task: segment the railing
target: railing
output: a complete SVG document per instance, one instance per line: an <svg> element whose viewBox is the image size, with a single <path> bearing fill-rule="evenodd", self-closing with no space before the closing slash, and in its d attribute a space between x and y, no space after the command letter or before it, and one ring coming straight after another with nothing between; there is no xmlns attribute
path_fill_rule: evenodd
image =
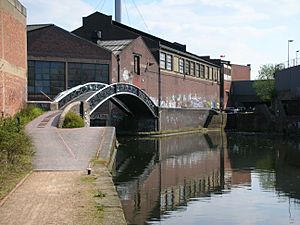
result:
<svg viewBox="0 0 300 225"><path fill-rule="evenodd" d="M283 62L279 64L277 64L279 67L279 69L285 69L290 67L299 66L300 64L300 57L292 59L291 59L288 61Z"/></svg>

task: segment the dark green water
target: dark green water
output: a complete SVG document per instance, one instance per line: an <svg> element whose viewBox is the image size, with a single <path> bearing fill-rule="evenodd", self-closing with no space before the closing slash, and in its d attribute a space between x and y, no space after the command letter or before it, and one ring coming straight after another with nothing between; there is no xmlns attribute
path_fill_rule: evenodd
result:
<svg viewBox="0 0 300 225"><path fill-rule="evenodd" d="M300 224L300 139L285 139L278 137L211 133L206 135L200 134L193 134L152 140L120 139L121 144L118 149L115 168L114 181L123 206L126 218L129 224L155 224L186 225L191 224L195 225L204 224L236 225L269 224L275 225Z"/></svg>

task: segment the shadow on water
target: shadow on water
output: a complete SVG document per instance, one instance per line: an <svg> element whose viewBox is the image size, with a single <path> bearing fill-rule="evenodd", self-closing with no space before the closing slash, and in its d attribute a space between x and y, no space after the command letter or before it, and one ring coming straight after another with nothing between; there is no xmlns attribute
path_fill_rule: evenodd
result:
<svg viewBox="0 0 300 225"><path fill-rule="evenodd" d="M216 207L229 205L233 207L231 201L242 199L246 202L253 198L251 194L258 196L266 202L278 201L282 196L292 199L293 203L298 204L300 197L300 139L286 140L277 137L261 136L249 136L234 134L223 134L214 132L207 134L192 134L156 139L121 139L116 158L114 174L114 181L123 206L126 218L129 224L154 224L158 221L162 224L183 224L176 215L180 215L185 224L207 224L243 224L233 220L229 206L226 210L227 214L216 213ZM253 206L244 203L240 205L234 205L233 211L240 207L249 208L247 216L251 217ZM266 201L264 193L276 193ZM267 211L259 221L269 220ZM248 190L240 197L240 188ZM193 209L196 205L201 208L203 213ZM300 218L300 209L293 215ZM248 224L264 224L256 221ZM275 225L277 216L272 215ZM286 205L280 204L284 212ZM235 212L236 220L244 215L237 216ZM204 203L206 210L202 209ZM222 198L217 196L228 196ZM291 218L287 218L289 223Z"/></svg>

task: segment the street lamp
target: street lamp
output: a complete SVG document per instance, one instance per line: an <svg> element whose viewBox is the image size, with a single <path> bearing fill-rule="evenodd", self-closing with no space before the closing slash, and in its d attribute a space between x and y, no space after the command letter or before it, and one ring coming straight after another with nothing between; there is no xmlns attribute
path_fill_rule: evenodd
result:
<svg viewBox="0 0 300 225"><path fill-rule="evenodd" d="M298 64L298 54L300 50L297 50L296 53L296 67Z"/></svg>
<svg viewBox="0 0 300 225"><path fill-rule="evenodd" d="M289 43L295 41L293 40L288 40L288 69L289 67Z"/></svg>

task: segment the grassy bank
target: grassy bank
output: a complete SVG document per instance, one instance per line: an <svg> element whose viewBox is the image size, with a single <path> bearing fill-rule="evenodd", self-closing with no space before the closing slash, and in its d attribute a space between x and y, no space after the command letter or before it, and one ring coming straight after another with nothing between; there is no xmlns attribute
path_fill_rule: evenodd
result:
<svg viewBox="0 0 300 225"><path fill-rule="evenodd" d="M34 153L30 139L26 133L24 129L26 124L35 118L43 113L43 111L36 107L27 107L13 117L11 118L0 119L0 200L11 190L15 187L15 186L32 168L31 160Z"/></svg>

